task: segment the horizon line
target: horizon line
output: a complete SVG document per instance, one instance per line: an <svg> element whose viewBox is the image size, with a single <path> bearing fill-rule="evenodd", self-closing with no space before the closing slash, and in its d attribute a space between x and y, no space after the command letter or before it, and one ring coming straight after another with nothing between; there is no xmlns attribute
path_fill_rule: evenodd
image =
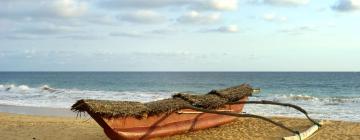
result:
<svg viewBox="0 0 360 140"><path fill-rule="evenodd" d="M307 72L347 72L351 73L352 72L356 72L354 73L360 72L360 71L1 71L0 69L0 73L13 72L150 72L148 73L155 72L186 72L200 72L198 73L205 72L240 72L238 73L245 72L260 72L258 73L267 72L275 72L273 73L280 72L289 72L287 73L295 72L293 73L300 72L298 73Z"/></svg>

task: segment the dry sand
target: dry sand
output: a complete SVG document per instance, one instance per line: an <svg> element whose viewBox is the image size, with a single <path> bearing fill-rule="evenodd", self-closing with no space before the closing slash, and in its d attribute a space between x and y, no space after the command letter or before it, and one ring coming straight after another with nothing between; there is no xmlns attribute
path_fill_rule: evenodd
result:
<svg viewBox="0 0 360 140"><path fill-rule="evenodd" d="M41 116L19 115L4 113L0 113L0 140L10 140L14 139L25 140L37 139L42 140L98 140L107 139L101 128L91 119L86 118L78 119L71 117L49 117ZM209 129L203 131L191 132L186 134L173 136L164 138L162 139L262 139L266 140L277 139L281 139L282 137L292 135L292 134L271 124L256 119L248 118L242 118L235 122L218 127ZM310 140L330 139L333 140L360 140L360 123L335 121L327 121L325 124ZM293 128L295 128L303 130L312 125L307 120L294 118L274 118L275 120L283 122L284 124Z"/></svg>

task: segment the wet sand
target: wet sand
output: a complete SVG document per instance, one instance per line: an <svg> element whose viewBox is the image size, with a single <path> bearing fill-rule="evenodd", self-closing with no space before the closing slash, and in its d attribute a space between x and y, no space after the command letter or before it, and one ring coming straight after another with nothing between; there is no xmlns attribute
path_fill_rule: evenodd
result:
<svg viewBox="0 0 360 140"><path fill-rule="evenodd" d="M89 116L80 118L72 117L60 117L32 115L24 115L4 113L0 113L0 139L9 140L7 139L21 140L28 139L51 140L55 139L60 140L102 140L107 139L101 127L97 125L95 121L89 118ZM289 136L293 134L264 121L251 118L241 118L235 122L214 128L207 129L207 130L192 132L185 134L162 138L158 139L230 139L254 139L273 140L280 139L285 136ZM330 139L335 140L355 140L360 139L360 123L353 122L333 121L326 121L324 126L313 136L309 140L313 140ZM304 119L294 118L274 118L275 120L283 122L286 125L296 129L303 130L311 126L311 123Z"/></svg>

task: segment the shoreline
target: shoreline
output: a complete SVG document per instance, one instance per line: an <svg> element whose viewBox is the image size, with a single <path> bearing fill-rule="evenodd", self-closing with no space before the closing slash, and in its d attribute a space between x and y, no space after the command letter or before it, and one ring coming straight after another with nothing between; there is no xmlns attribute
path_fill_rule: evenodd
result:
<svg viewBox="0 0 360 140"><path fill-rule="evenodd" d="M8 113L15 114L28 115L45 116L64 117L76 117L77 114L76 113L71 111L70 108L59 108L41 107L24 106L8 105L0 104L0 113Z"/></svg>
<svg viewBox="0 0 360 140"><path fill-rule="evenodd" d="M84 139L91 140L108 139L104 133L102 128L88 115L76 118L76 116L59 116L29 115L0 112L0 138L1 139L57 139L61 140ZM267 122L252 118L239 118L237 121L217 127L199 131L191 132L184 134L166 137L157 139L173 140L182 139L253 139L268 139L272 140L280 139L285 136L291 136L292 134ZM313 136L308 140L335 139L360 139L360 122L352 122L342 121L326 120L324 126ZM269 117L277 121L281 122L285 125L295 129L303 131L312 125L308 120L302 118L280 117Z"/></svg>

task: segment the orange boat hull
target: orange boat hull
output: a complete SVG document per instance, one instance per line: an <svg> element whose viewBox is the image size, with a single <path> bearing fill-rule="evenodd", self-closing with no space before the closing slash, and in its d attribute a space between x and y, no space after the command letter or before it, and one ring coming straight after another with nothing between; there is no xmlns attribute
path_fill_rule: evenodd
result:
<svg viewBox="0 0 360 140"><path fill-rule="evenodd" d="M104 130L106 134L109 138L113 140L126 139L150 139L150 138L167 136L184 133L191 131L199 130L217 126L225 124L234 121L236 117L214 114L198 112L190 109L184 109L168 114L163 114L154 116L150 116L144 119L137 119L132 117L120 118L104 118L99 116L95 114L90 114L94 119ZM234 105L227 105L223 108L218 109L221 110L230 111L240 113L245 105L243 104L236 104ZM246 96L239 100L242 101L247 101L248 97Z"/></svg>

